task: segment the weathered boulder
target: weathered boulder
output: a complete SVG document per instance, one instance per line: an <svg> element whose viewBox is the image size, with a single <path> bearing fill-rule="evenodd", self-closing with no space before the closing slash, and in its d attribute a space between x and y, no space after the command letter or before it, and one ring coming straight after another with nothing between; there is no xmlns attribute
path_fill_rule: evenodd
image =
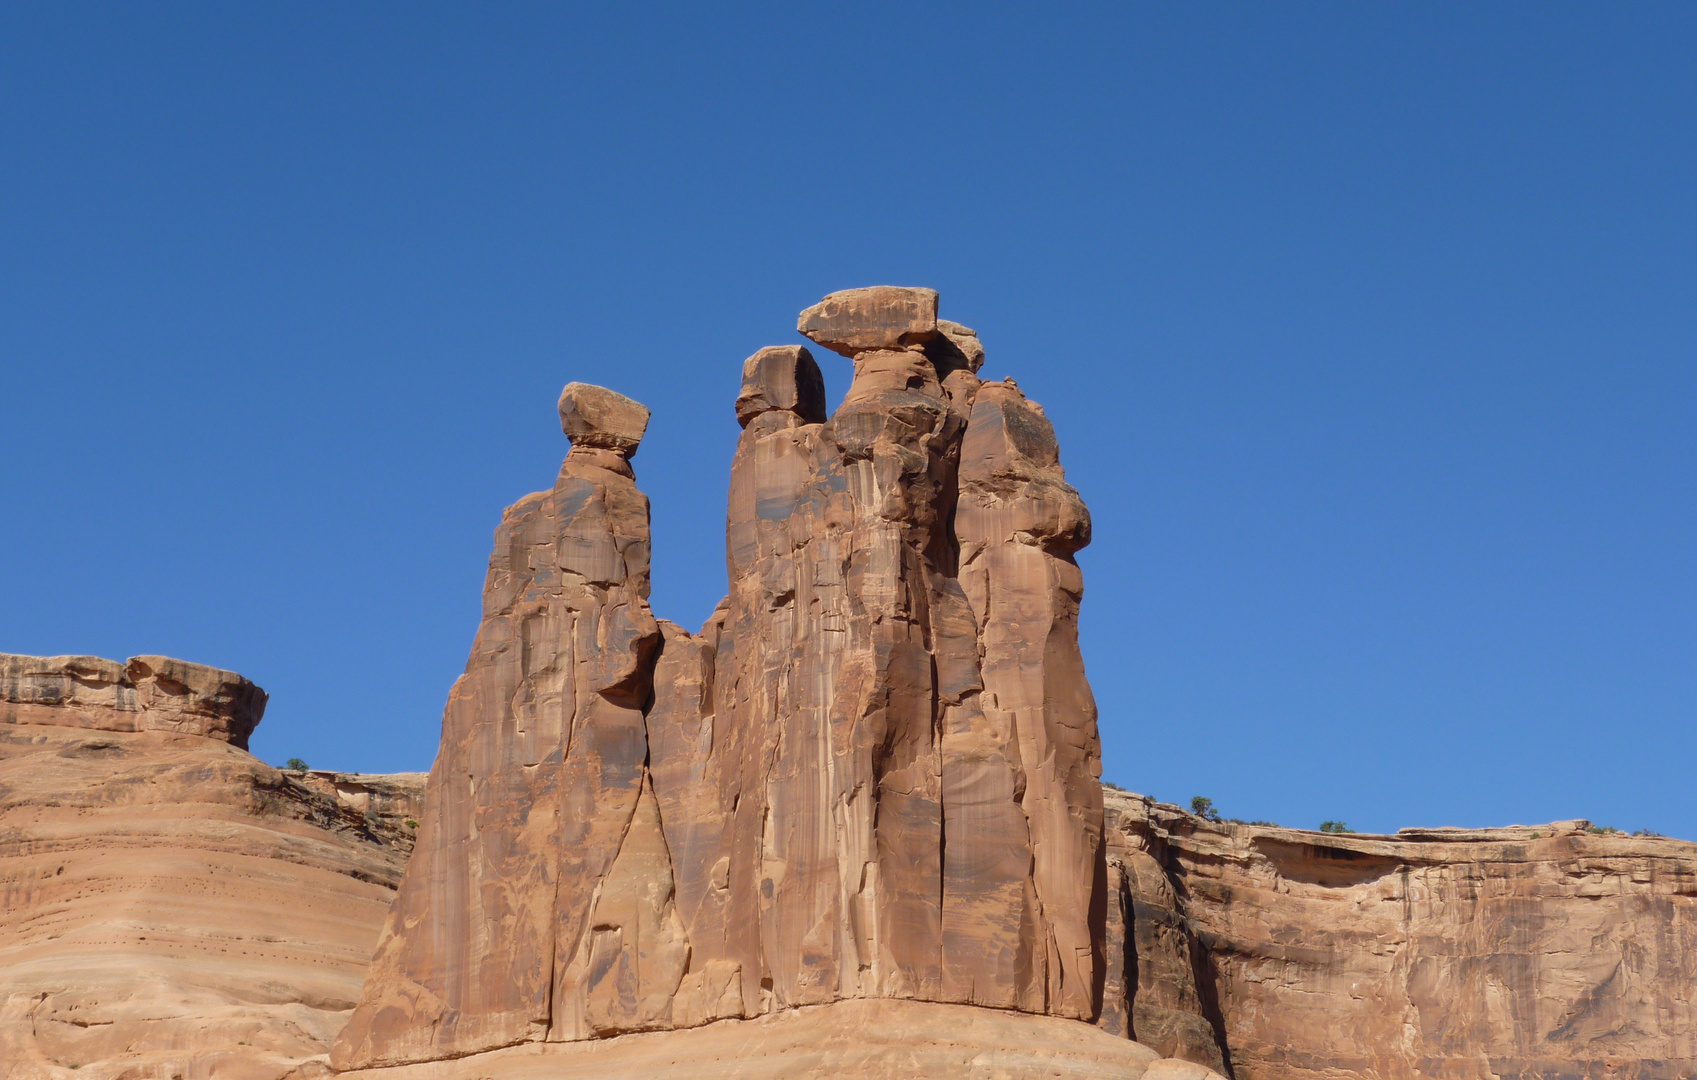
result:
<svg viewBox="0 0 1697 1080"><path fill-rule="evenodd" d="M252 732L262 718L268 699L264 691L237 673L161 656L139 656L122 663L90 656L40 657L0 653L0 723L35 724L86 728L116 732L163 731L218 739L245 750Z"/></svg>
<svg viewBox="0 0 1697 1080"><path fill-rule="evenodd" d="M949 371L962 367L973 373L979 371L985 359L985 351L976 331L955 322L939 319L937 325L940 336L927 344L926 351L932 358L945 378Z"/></svg>
<svg viewBox="0 0 1697 1080"><path fill-rule="evenodd" d="M558 403L563 430L574 447L608 450L628 459L634 456L650 420L650 410L631 399L603 387L574 382L564 388Z"/></svg>
<svg viewBox="0 0 1697 1080"><path fill-rule="evenodd" d="M759 414L774 411L792 412L805 423L822 423L826 418L825 389L821 372L807 349L799 346L774 346L759 350L744 362L742 388L735 405L738 422L745 427Z"/></svg>
<svg viewBox="0 0 1697 1080"><path fill-rule="evenodd" d="M888 286L875 286L831 293L819 303L803 311L798 318L797 331L828 349L850 357L872 350L895 349L929 340L937 335L938 293L932 289Z"/></svg>

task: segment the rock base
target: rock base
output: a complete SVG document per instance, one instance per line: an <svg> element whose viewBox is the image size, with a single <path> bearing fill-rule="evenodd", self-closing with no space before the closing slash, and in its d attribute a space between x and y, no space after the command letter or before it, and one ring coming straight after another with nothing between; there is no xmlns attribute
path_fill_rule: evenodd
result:
<svg viewBox="0 0 1697 1080"><path fill-rule="evenodd" d="M870 999L847 1001L781 1012L753 1020L727 1020L690 1030L632 1034L585 1042L525 1045L449 1060L341 1073L343 1080L656 1080L913 1080L921 1077L990 1080L1218 1080L1218 1074L1199 1065L1160 1057L1148 1048L1076 1021L1014 1012L926 1002Z"/></svg>

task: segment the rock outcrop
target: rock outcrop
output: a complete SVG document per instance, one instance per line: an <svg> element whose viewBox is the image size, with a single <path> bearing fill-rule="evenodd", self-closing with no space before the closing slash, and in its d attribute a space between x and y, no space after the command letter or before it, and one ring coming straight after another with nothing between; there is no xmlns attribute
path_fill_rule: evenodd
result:
<svg viewBox="0 0 1697 1080"><path fill-rule="evenodd" d="M387 843L410 855L423 809L425 773L377 774L348 773L328 770L304 770L286 773L293 782L332 800L347 813L357 813L372 833Z"/></svg>
<svg viewBox="0 0 1697 1080"><path fill-rule="evenodd" d="M323 1055L350 1013L411 844L410 830L381 813L421 795L423 775L381 777L329 773L367 798L342 798L258 761L232 743L250 732L265 695L241 677L160 657L120 664L86 658L6 657L7 702L0 732L0 1074L11 1080L152 1078L274 1080ZM188 728L201 727L206 735L179 733L176 717Z"/></svg>
<svg viewBox="0 0 1697 1080"><path fill-rule="evenodd" d="M607 390L572 383L560 403L571 447L555 487L510 507L497 533L478 636L466 671L451 693L417 848L356 1013L332 1057L343 1070L456 1058L523 1044L568 1043L865 1001L983 1006L1087 1023L1101 1010L1107 887L1095 709L1078 652L1076 622L1082 583L1072 555L1089 541L1088 512L1063 475L1051 425L1012 383L981 383L982 346L969 328L937 319L935 291L884 287L834 294L799 318L801 332L854 361L853 385L827 420L821 374L806 347L776 345L747 359L734 411L743 429L732 464L726 535L730 594L698 635L654 619L648 607L649 511L629 465L647 421L646 409Z"/></svg>
<svg viewBox="0 0 1697 1080"><path fill-rule="evenodd" d="M1664 838L1598 834L1581 821L1490 830L1407 829L1395 836L1342 834L1209 822L1139 796L1109 793L1109 873L1122 879L1126 930L1114 936L1111 952L1126 948L1128 1002L1105 1009L1127 1013L1131 1035L1162 1053L1202 1062L1242 1080L1336 1077L1416 1078L1575 1077L1697 1077L1697 844Z"/></svg>
<svg viewBox="0 0 1697 1080"><path fill-rule="evenodd" d="M799 332L854 364L853 384L833 414L809 348L772 345L744 361L725 526L729 593L698 634L655 617L649 607L650 510L632 468L650 412L612 390L571 382L558 402L570 449L553 486L508 508L496 533L473 653L450 694L428 789L423 777L273 770L244 752L267 695L240 675L173 659L0 656L0 1075L23 1080L306 1080L340 1071L368 1079L873 1080L933 1076L1239 1080L1697 1077L1697 843L1600 833L1583 823L1368 836L1211 821L1101 784L1096 714L1076 639L1089 513L1062 471L1053 426L1012 381L982 382L983 344L925 289L878 287L833 294L799 316Z"/></svg>
<svg viewBox="0 0 1697 1080"><path fill-rule="evenodd" d="M88 656L38 657L0 653L0 723L70 726L116 732L162 731L219 739L244 750L267 705L267 694L250 681L232 672L161 656L137 656L124 663Z"/></svg>

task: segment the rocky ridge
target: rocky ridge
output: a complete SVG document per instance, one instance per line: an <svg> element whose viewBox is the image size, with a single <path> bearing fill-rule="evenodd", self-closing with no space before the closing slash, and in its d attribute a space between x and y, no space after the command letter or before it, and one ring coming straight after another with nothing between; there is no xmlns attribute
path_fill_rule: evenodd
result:
<svg viewBox="0 0 1697 1080"><path fill-rule="evenodd" d="M1690 988L1697 984L1697 844L1667 838L1598 834L1581 821L1498 829L1405 829L1392 837L1210 822L1140 795L1107 793L1109 872L1117 894L1110 956L1124 955L1125 1007L1110 1006L1104 1016L1123 1016L1129 1033L1161 1053L1205 1063L1243 1080L1318 1080L1322 1077L1443 1078L1483 1080L1501 1077L1697 1077L1697 1017Z"/></svg>
<svg viewBox="0 0 1697 1080"><path fill-rule="evenodd" d="M243 752L267 699L240 675L166 658L0 657L0 1059L7 1077L306 1079L337 1067L392 1080L726 1077L1117 1076L1137 1080L1697 1076L1697 844L1596 833L1581 822L1490 830L1424 829L1377 837L1208 821L1144 797L1098 787L1099 743L1075 635L1082 585L1072 555L1089 541L1089 515L1061 472L1052 427L1012 382L983 382L977 334L938 317L934 291L881 287L831 295L797 321L806 337L855 363L855 382L834 415L808 348L773 345L744 362L726 528L730 593L699 634L655 618L648 606L648 508L631 467L649 412L612 391L575 382L560 397L560 422L572 444L554 487L509 507L496 536L477 643L449 702L428 800L419 777L272 770Z"/></svg>

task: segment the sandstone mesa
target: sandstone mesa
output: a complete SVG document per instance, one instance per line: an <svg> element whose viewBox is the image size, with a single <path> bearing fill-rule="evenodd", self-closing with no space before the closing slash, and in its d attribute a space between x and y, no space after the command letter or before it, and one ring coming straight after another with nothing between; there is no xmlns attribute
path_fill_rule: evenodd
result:
<svg viewBox="0 0 1697 1080"><path fill-rule="evenodd" d="M1096 714L1076 640L1089 512L1065 479L1053 426L1012 381L982 381L985 349L972 329L940 318L935 290L882 286L835 293L799 315L799 333L853 363L853 384L833 414L809 348L771 345L743 362L726 523L729 594L699 633L656 618L649 606L649 509L631 464L651 418L645 406L605 388L571 382L558 403L570 449L553 486L510 506L497 530L472 657L450 693L429 784L417 778L278 772L243 752L267 697L240 675L165 658L0 658L0 1047L10 1076L365 1078L796 1077L1454 1078L1697 1075L1697 844L1590 835L1579 822L1508 830L1409 830L1389 838L1210 823L1136 795L1102 790Z"/></svg>

